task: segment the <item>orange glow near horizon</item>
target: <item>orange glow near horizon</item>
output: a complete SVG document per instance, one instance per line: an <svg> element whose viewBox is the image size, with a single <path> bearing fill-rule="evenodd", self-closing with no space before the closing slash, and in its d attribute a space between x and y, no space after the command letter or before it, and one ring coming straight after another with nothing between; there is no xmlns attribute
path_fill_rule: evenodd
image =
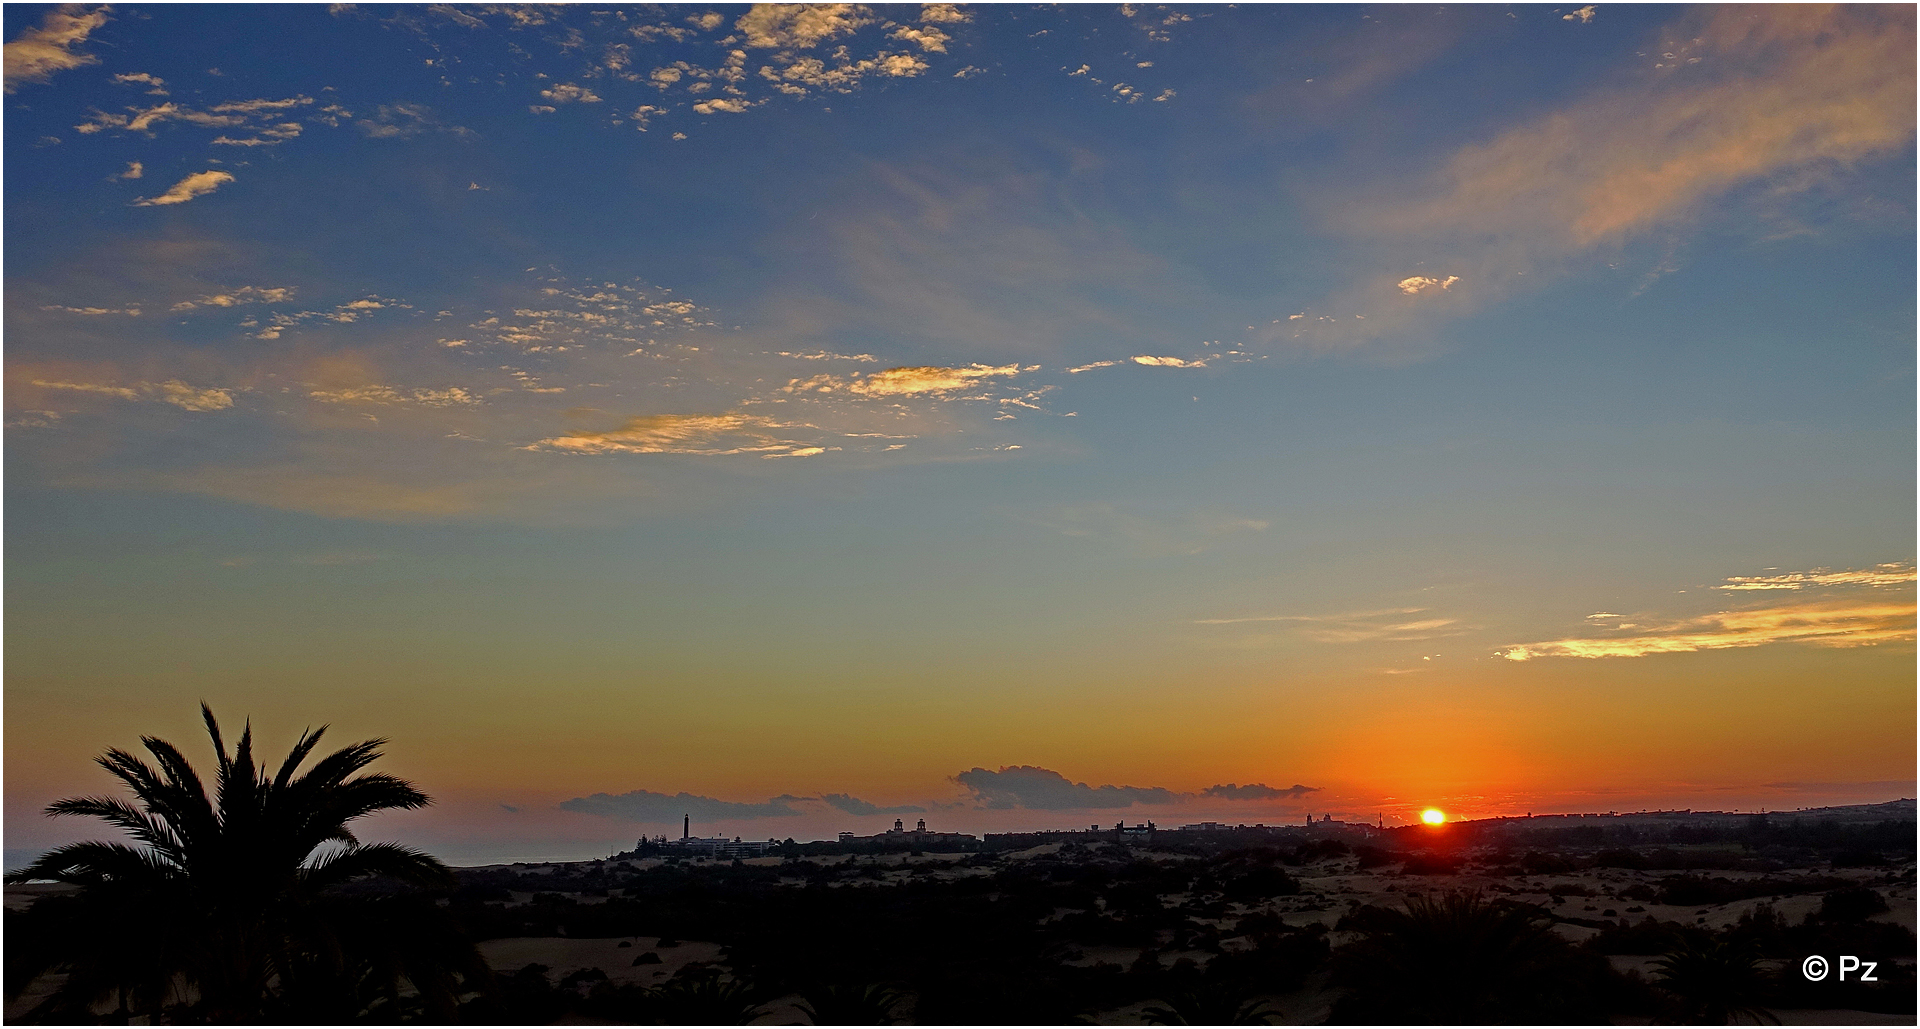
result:
<svg viewBox="0 0 1920 1029"><path fill-rule="evenodd" d="M1444 823L1446 819L1445 813L1436 808L1428 808L1423 811L1421 815L1422 821L1429 825L1439 825Z"/></svg>

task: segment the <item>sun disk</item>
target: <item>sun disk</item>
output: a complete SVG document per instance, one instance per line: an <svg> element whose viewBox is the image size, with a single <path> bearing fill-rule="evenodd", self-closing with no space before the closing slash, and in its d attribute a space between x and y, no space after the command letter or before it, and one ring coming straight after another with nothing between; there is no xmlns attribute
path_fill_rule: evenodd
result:
<svg viewBox="0 0 1920 1029"><path fill-rule="evenodd" d="M1428 808L1422 812L1421 818L1424 823L1431 825L1438 825L1443 823L1446 819L1445 813L1436 808Z"/></svg>

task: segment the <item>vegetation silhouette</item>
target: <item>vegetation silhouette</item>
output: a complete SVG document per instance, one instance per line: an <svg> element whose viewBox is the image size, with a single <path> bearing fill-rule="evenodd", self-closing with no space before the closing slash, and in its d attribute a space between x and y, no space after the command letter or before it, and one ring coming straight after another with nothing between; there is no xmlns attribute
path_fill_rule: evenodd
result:
<svg viewBox="0 0 1920 1029"><path fill-rule="evenodd" d="M276 770L256 762L250 722L231 753L210 708L200 709L218 761L212 798L195 768L174 744L149 736L141 740L154 765L116 747L96 760L133 795L133 802L102 796L68 798L47 807L48 815L100 817L139 843L85 842L62 846L6 877L8 884L49 880L79 887L72 895L45 898L28 912L29 954L9 968L11 994L45 971L66 972L65 981L27 1019L92 1019L93 1006L114 1003L117 1016L150 1015L215 1023L392 1019L415 1013L452 1020L460 994L487 982L490 973L476 951L447 916L424 898L348 889L378 878L422 888L452 885L452 871L425 853L391 843L361 844L347 823L378 811L415 809L431 800L407 780L362 770L380 757L384 739L363 740L322 757L301 773L327 729L305 731Z"/></svg>
<svg viewBox="0 0 1920 1029"><path fill-rule="evenodd" d="M1226 1025L1231 1026L1270 1025L1278 1013L1264 1000L1230 984L1208 984L1193 989L1169 994L1161 1004L1148 1007L1141 1012L1150 1025Z"/></svg>
<svg viewBox="0 0 1920 1029"><path fill-rule="evenodd" d="M1710 940L1686 940L1653 963L1655 984L1672 998L1672 1013L1684 1024L1779 1024L1779 1019L1765 1009L1768 981L1759 967L1759 954L1742 939L1718 939Z"/></svg>
<svg viewBox="0 0 1920 1029"><path fill-rule="evenodd" d="M1551 919L1531 906L1487 901L1479 894L1454 892L1437 899L1410 896L1404 910L1364 907L1343 920L1340 927L1368 932L1368 938L1335 954L1334 982L1349 992L1335 1004L1331 1020L1339 1023L1434 1024L1552 1023L1605 1021L1599 994L1612 974L1603 956L1579 951L1551 931Z"/></svg>
<svg viewBox="0 0 1920 1029"><path fill-rule="evenodd" d="M743 979L723 977L717 969L703 969L679 974L666 984L648 991L648 1007L655 1023L665 1025L746 1025L764 1014L759 991Z"/></svg>
<svg viewBox="0 0 1920 1029"><path fill-rule="evenodd" d="M905 994L894 988L883 984L829 984L803 989L797 1009L814 1025L893 1025L900 1021L899 1013L906 1000Z"/></svg>

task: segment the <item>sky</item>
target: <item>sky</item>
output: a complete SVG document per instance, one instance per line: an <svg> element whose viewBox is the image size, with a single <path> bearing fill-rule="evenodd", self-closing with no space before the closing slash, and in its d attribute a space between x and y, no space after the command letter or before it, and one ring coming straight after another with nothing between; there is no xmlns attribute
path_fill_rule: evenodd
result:
<svg viewBox="0 0 1920 1029"><path fill-rule="evenodd" d="M1429 805L1462 817L1661 808L1790 809L1915 795L1915 17L1913 8L1574 6L7 6L5 15L5 831L9 860L101 830L39 814L51 800L111 785L90 758L154 734L210 761L196 705L255 728L269 753L323 723L332 742L387 737L382 769L414 779L437 803L370 827L461 863L603 856L645 833L813 839L907 823L964 832L1145 822L1407 821Z"/></svg>

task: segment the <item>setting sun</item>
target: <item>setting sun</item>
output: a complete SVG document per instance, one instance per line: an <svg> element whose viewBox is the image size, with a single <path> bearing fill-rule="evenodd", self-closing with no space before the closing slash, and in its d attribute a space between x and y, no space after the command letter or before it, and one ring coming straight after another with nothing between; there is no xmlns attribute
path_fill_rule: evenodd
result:
<svg viewBox="0 0 1920 1029"><path fill-rule="evenodd" d="M1430 825L1438 825L1444 823L1446 819L1445 813L1436 808L1428 808L1422 812L1421 817L1422 821Z"/></svg>

